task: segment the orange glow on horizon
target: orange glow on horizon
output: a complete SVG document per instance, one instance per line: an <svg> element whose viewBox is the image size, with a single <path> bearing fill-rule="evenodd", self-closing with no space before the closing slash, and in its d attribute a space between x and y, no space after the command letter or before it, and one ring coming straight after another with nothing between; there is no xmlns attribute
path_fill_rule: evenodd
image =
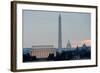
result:
<svg viewBox="0 0 100 73"><path fill-rule="evenodd" d="M84 40L80 41L78 41L74 40L71 44L72 44L72 47L76 48L78 45L80 47L84 45L82 44L86 44L88 46L92 45L91 44L91 40L87 39Z"/></svg>
<svg viewBox="0 0 100 73"><path fill-rule="evenodd" d="M84 45L84 43L88 46L92 45L91 44L91 40L83 40L82 42Z"/></svg>

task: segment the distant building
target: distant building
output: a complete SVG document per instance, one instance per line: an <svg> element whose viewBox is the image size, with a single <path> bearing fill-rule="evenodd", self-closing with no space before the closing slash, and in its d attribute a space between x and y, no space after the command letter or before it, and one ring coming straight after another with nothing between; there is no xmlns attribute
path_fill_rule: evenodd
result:
<svg viewBox="0 0 100 73"><path fill-rule="evenodd" d="M38 58L47 58L50 54L54 54L55 57L56 55L56 49L53 48L53 45L38 45L36 46L32 46L32 49L30 53L31 56L36 56Z"/></svg>
<svg viewBox="0 0 100 73"><path fill-rule="evenodd" d="M71 49L71 44L69 40L68 40L66 48Z"/></svg>
<svg viewBox="0 0 100 73"><path fill-rule="evenodd" d="M66 48L56 48L56 51L60 53L62 53L64 51L72 51L76 49L74 48L72 48L71 45L70 41L68 40Z"/></svg>
<svg viewBox="0 0 100 73"><path fill-rule="evenodd" d="M87 48L86 44L83 44L83 49L86 49Z"/></svg>

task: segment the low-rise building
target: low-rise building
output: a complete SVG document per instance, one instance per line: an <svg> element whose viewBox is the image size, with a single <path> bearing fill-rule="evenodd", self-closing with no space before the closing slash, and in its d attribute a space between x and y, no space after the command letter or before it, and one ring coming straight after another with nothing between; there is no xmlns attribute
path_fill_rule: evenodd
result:
<svg viewBox="0 0 100 73"><path fill-rule="evenodd" d="M30 53L31 56L36 56L38 58L47 58L50 54L54 54L55 57L56 55L56 49L52 46L54 45L38 45L36 46L32 46L32 49Z"/></svg>

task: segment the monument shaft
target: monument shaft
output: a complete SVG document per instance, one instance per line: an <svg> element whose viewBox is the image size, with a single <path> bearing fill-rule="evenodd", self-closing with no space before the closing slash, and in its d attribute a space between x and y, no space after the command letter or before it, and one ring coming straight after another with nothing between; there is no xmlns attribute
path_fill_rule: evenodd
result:
<svg viewBox="0 0 100 73"><path fill-rule="evenodd" d="M62 33L61 29L62 31L61 27L62 29L61 24L61 14L59 14L59 18L57 19L59 19L58 23L59 21L58 25L59 23L58 28L58 48L62 48Z"/></svg>

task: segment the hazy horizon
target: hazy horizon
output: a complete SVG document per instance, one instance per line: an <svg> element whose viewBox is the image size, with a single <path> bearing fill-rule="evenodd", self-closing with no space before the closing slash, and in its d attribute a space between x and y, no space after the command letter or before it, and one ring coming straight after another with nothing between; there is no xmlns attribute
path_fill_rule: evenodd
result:
<svg viewBox="0 0 100 73"><path fill-rule="evenodd" d="M32 45L54 45L54 48L57 48L58 46L58 21L59 13L61 14L62 30L62 47L65 48L67 44L68 40L70 40L72 47L74 47L78 45L79 46L80 46L85 43L86 45L90 45L91 43L91 15L88 13L83 13L67 12L57 12L41 11L37 11L27 10L23 10L23 18L22 25L23 23L22 28L23 26L22 30L23 34L22 32L22 40L23 48L27 47L28 48L32 47Z"/></svg>

